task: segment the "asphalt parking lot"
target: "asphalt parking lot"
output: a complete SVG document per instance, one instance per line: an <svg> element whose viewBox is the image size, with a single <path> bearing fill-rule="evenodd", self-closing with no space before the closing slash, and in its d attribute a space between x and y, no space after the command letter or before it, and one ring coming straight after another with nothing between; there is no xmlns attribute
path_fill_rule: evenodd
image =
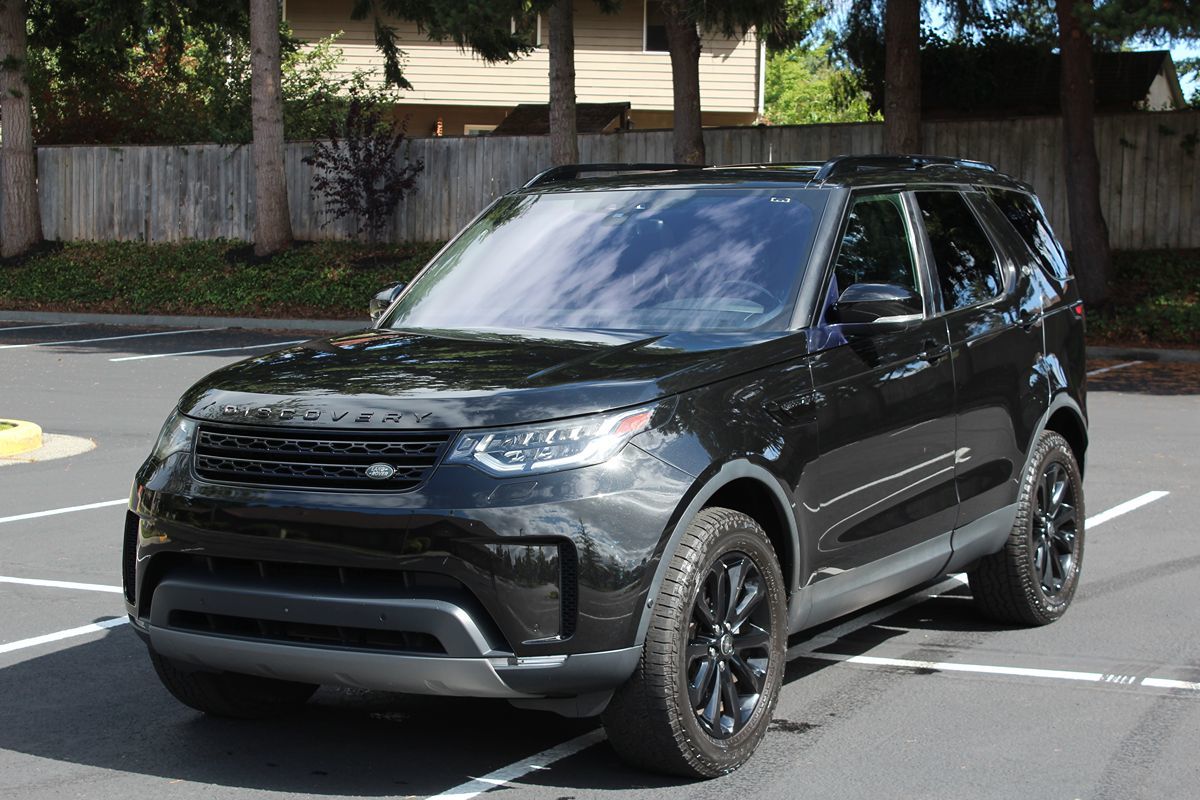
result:
<svg viewBox="0 0 1200 800"><path fill-rule="evenodd" d="M551 800L616 796L667 798L1195 798L1200 776L1194 745L1200 726L1200 471L1200 365L1097 363L1090 385L1091 437L1085 487L1089 521L1083 581L1071 611L1059 623L1040 629L996 628L973 614L966 587L952 578L792 640L793 660L770 733L752 762L731 776L697 785L632 771L618 761L594 723L513 709L503 702L423 698L323 689L300 715L266 723L209 719L178 704L159 686L140 642L123 622L119 556L123 509L131 478L180 392L205 373L231 362L311 335L227 329L160 330L91 325L35 326L0 321L0 414L38 422L47 432L95 439L96 449L71 458L0 466L0 798L472 797L480 793Z"/></svg>

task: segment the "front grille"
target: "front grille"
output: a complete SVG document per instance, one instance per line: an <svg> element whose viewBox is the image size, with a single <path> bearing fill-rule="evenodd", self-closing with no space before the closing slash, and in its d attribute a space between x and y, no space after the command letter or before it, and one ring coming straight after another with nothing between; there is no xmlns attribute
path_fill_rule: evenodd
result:
<svg viewBox="0 0 1200 800"><path fill-rule="evenodd" d="M329 489L352 489L368 491L406 491L416 488L428 478L455 433L450 431L395 431L377 432L277 429L203 423L199 426L194 463L197 475L208 480L233 483ZM382 479L368 477L367 468L376 464L386 464L394 470L392 476Z"/></svg>

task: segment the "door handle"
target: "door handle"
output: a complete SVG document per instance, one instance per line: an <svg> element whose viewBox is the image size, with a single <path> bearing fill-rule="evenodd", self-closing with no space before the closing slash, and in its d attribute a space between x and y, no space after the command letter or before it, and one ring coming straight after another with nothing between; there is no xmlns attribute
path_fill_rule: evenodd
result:
<svg viewBox="0 0 1200 800"><path fill-rule="evenodd" d="M1018 322L1023 330L1027 331L1041 322L1042 316L1041 311L1036 312L1032 310L1022 308L1018 315Z"/></svg>
<svg viewBox="0 0 1200 800"><path fill-rule="evenodd" d="M919 359L934 363L949 355L951 349L949 345L934 339L927 339L923 344L924 349L918 356Z"/></svg>

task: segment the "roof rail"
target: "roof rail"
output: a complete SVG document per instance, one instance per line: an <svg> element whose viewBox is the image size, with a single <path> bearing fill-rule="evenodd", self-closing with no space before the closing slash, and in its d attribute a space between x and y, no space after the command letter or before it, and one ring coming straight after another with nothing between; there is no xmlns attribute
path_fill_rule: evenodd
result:
<svg viewBox="0 0 1200 800"><path fill-rule="evenodd" d="M981 161L938 156L912 155L841 155L826 161L815 176L814 181L819 183L840 176L857 174L861 172L894 169L908 169L917 170L930 167L948 166L993 172L997 171L993 165Z"/></svg>
<svg viewBox="0 0 1200 800"><path fill-rule="evenodd" d="M787 170L806 169L819 170L825 163L820 161L795 161L790 162L743 163L729 164L718 164L705 167L706 170L745 169L768 170Z"/></svg>
<svg viewBox="0 0 1200 800"><path fill-rule="evenodd" d="M576 179L583 172L637 172L691 169L700 169L696 165L661 163L583 163L552 167L536 175L522 187L527 188Z"/></svg>

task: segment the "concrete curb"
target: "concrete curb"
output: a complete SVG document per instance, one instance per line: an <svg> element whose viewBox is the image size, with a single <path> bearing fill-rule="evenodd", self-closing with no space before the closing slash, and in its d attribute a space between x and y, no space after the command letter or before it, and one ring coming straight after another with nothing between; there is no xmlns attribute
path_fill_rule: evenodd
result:
<svg viewBox="0 0 1200 800"><path fill-rule="evenodd" d="M278 319L262 318L190 316L41 312L6 310L0 309L0 320L34 323L64 323L103 324L129 326L154 326L187 328L212 327L293 331L339 332L365 329L371 325L365 314L362 320Z"/></svg>
<svg viewBox="0 0 1200 800"><path fill-rule="evenodd" d="M19 420L5 419L0 419L0 422L11 424L15 427L0 429L0 457L9 457L25 453L42 447L43 443L42 429L34 423Z"/></svg>
<svg viewBox="0 0 1200 800"><path fill-rule="evenodd" d="M1087 347L1086 351L1088 359L1139 360L1143 361L1200 363L1200 350L1153 348L1112 347L1105 346Z"/></svg>

